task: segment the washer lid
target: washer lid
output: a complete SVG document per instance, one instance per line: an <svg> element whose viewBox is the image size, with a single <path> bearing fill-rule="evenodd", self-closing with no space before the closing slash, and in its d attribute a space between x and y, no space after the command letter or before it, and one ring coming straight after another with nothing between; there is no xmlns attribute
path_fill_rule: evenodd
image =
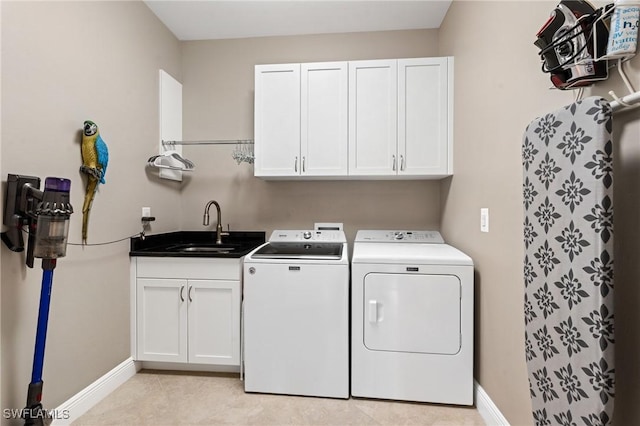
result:
<svg viewBox="0 0 640 426"><path fill-rule="evenodd" d="M252 257L256 259L341 259L344 243L328 243L306 242L270 242L265 244L253 253Z"/></svg>
<svg viewBox="0 0 640 426"><path fill-rule="evenodd" d="M445 243L439 232L435 231L423 230L414 231L410 230L359 230L356 235L355 242L382 242L393 243L429 243L436 244Z"/></svg>

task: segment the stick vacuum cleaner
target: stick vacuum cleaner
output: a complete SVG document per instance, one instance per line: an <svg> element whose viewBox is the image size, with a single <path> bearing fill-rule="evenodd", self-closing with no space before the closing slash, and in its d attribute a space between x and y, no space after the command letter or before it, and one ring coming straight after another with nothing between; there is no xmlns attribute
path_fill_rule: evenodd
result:
<svg viewBox="0 0 640 426"><path fill-rule="evenodd" d="M19 252L25 250L21 231L26 224L29 230L26 260L27 265L32 268L34 263L34 258L41 258L43 273L31 381L28 388L27 403L22 415L26 425L45 425L50 423L52 419L50 413L43 409L42 401L43 382L42 377L45 346L54 269L58 258L66 256L66 249L70 215L74 212L69 200L70 180L61 178L46 177L44 191L40 191L40 179L36 177L9 174L7 182L7 196L5 204L4 223L9 229L1 234L2 240L12 251Z"/></svg>

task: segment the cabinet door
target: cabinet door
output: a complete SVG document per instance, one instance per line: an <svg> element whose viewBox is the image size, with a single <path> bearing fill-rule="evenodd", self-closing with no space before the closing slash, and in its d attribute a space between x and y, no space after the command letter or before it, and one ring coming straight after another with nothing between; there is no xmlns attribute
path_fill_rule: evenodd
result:
<svg viewBox="0 0 640 426"><path fill-rule="evenodd" d="M349 175L396 175L398 166L397 147L397 60L377 60L375 61L361 61L349 62Z"/></svg>
<svg viewBox="0 0 640 426"><path fill-rule="evenodd" d="M206 280L189 280L188 298L189 302L188 316L189 332L189 362L194 363L227 365L239 365L240 341L240 281Z"/></svg>
<svg viewBox="0 0 640 426"><path fill-rule="evenodd" d="M448 169L451 144L451 137L449 127L449 106L452 101L449 83L448 58L398 59L398 149L399 161L398 174L403 175L445 175L450 173Z"/></svg>
<svg viewBox="0 0 640 426"><path fill-rule="evenodd" d="M312 176L346 176L348 172L347 157L347 107L348 103L347 92L347 81L348 75L346 62L334 62L330 63L313 63L301 64L301 174Z"/></svg>
<svg viewBox="0 0 640 426"><path fill-rule="evenodd" d="M255 176L284 176L299 175L301 169L300 146L300 64L285 64L283 65L260 65L255 67L255 94L254 117L255 165L254 170Z"/></svg>
<svg viewBox="0 0 640 426"><path fill-rule="evenodd" d="M137 334L138 360L149 361L187 362L187 281L178 279L148 279L138 278L137 283Z"/></svg>

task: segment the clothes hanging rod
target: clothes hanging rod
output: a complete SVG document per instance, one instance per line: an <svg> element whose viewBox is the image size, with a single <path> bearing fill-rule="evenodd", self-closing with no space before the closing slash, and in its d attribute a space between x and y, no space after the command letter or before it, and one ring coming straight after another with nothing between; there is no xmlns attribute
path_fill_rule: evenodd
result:
<svg viewBox="0 0 640 426"><path fill-rule="evenodd" d="M622 58L618 60L617 68L620 76L626 87L628 94L620 98L616 96L613 90L609 91L609 93L614 99L610 104L613 112L621 111L634 106L640 102L640 92L635 90L624 69L624 65L628 62L629 58Z"/></svg>
<svg viewBox="0 0 640 426"><path fill-rule="evenodd" d="M613 112L620 111L628 107L632 107L639 103L640 103L640 91L638 91L622 97L612 101L610 103Z"/></svg>
<svg viewBox="0 0 640 426"><path fill-rule="evenodd" d="M254 140L248 139L246 140L205 140L183 141L167 141L163 140L162 143L163 146L186 145L227 145L250 144L254 144Z"/></svg>

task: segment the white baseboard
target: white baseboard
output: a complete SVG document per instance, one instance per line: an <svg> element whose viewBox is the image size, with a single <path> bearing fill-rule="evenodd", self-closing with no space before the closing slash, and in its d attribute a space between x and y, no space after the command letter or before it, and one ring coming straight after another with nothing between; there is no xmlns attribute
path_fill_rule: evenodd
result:
<svg viewBox="0 0 640 426"><path fill-rule="evenodd" d="M142 369L149 370L158 370L181 371L209 372L216 373L240 373L240 366L225 365L203 364L178 363L149 361L140 361L138 363Z"/></svg>
<svg viewBox="0 0 640 426"><path fill-rule="evenodd" d="M482 387L474 379L474 391L477 410L488 426L510 426L507 420Z"/></svg>
<svg viewBox="0 0 640 426"><path fill-rule="evenodd" d="M56 408L55 412L57 417L53 421L52 425L56 426L69 425L112 392L118 387L136 374L139 369L138 365L131 357L120 364Z"/></svg>

